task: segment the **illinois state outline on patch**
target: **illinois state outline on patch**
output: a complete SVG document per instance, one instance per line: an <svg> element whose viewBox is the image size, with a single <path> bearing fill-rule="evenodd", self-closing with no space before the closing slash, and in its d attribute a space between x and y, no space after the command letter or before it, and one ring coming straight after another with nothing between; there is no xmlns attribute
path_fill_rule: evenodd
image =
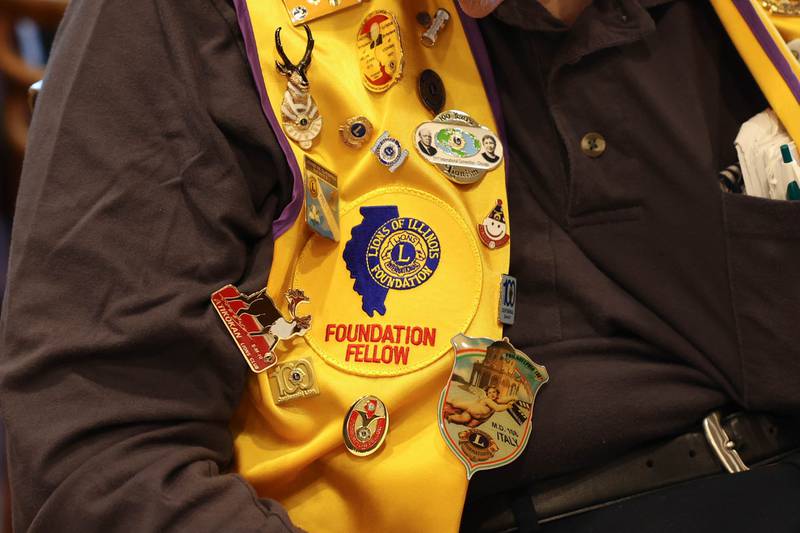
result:
<svg viewBox="0 0 800 533"><path fill-rule="evenodd" d="M386 312L385 300L390 290L408 290L420 286L432 277L438 267L441 256L441 248L439 239L434 230L423 221L408 217L401 217L397 206L371 206L359 208L363 221L352 229L351 236L343 252L343 259L354 283L354 290L362 297L362 309L371 318L375 312L383 316Z"/></svg>

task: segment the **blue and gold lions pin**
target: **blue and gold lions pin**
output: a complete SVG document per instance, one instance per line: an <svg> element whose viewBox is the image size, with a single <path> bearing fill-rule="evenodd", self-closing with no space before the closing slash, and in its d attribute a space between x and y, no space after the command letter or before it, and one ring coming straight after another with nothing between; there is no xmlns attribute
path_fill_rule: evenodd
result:
<svg viewBox="0 0 800 533"><path fill-rule="evenodd" d="M408 150L404 149L398 140L390 136L388 131L385 131L376 141L371 150L382 164L388 168L390 172L395 172L404 162L408 155Z"/></svg>

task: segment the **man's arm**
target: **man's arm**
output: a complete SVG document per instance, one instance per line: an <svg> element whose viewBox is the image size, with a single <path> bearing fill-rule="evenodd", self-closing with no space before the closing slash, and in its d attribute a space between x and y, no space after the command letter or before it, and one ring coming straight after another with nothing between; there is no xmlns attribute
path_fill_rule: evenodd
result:
<svg viewBox="0 0 800 533"><path fill-rule="evenodd" d="M166 1L78 0L72 2L59 33L32 128L14 228L9 284L3 310L0 402L7 427L15 528L20 531L284 531L293 529L284 511L272 501L260 500L241 478L229 472L233 457L229 422L247 380L247 367L208 303L211 292L228 281L254 291L265 281L271 252L270 223L289 194L289 177L276 143L263 118L232 20L232 8L221 0Z"/></svg>

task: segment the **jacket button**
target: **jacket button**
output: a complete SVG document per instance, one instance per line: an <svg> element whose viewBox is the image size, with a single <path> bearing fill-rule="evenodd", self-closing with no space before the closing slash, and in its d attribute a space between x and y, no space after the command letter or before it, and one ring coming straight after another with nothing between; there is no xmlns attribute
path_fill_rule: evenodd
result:
<svg viewBox="0 0 800 533"><path fill-rule="evenodd" d="M585 155L591 158L596 158L601 156L606 150L606 142L603 136L595 132L591 132L584 135L581 140L581 149Z"/></svg>

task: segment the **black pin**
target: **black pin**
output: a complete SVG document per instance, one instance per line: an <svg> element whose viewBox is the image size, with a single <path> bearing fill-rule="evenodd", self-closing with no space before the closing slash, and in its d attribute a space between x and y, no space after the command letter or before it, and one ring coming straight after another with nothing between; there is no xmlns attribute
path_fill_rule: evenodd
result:
<svg viewBox="0 0 800 533"><path fill-rule="evenodd" d="M446 94L443 82L439 75L434 71L430 69L426 69L420 75L418 81L418 92L423 105L435 115L439 114L444 107L446 100Z"/></svg>
<svg viewBox="0 0 800 533"><path fill-rule="evenodd" d="M420 11L416 16L416 22L425 28L429 27L432 21L432 17L429 13L425 11Z"/></svg>

